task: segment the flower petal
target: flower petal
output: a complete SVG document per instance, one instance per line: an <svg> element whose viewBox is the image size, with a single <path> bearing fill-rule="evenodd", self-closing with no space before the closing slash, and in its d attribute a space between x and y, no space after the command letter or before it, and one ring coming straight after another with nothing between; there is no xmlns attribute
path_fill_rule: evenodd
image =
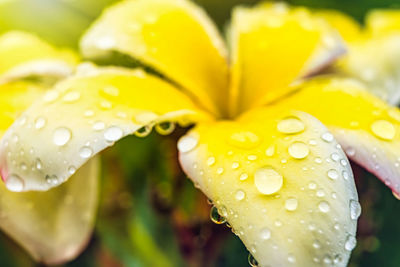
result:
<svg viewBox="0 0 400 267"><path fill-rule="evenodd" d="M186 0L139 0L135 1L124 1L108 9L92 26L84 36L81 42L81 49L84 56L90 58L99 58L104 57L115 51L128 55L148 65L179 84L199 101L210 111L217 113L217 108L223 106L226 102L228 75L226 57L227 53L222 40L213 24L203 10Z"/></svg>
<svg viewBox="0 0 400 267"><path fill-rule="evenodd" d="M9 128L2 140L0 151L0 163L2 177L9 189L13 189L9 184L14 178L22 180L24 186L18 191L37 190L47 190L67 180L71 174L68 170L72 168L77 169L90 158L116 141L129 134L146 135L155 123L174 122L186 123L204 119L209 119L209 115L198 109L188 97L171 85L154 76L146 74L142 69L130 70L119 68L111 68L97 69L93 67L56 85L54 90L50 90L41 99L37 101ZM33 166L38 159L42 162L42 169L35 168L21 169L21 165ZM169 131L161 126L163 132ZM35 153L28 153L31 149Z"/></svg>
<svg viewBox="0 0 400 267"><path fill-rule="evenodd" d="M383 10L378 9L370 11L367 15L365 23L368 30L371 34L377 36L381 35L385 35L389 33L395 33L400 34L400 9L391 9Z"/></svg>
<svg viewBox="0 0 400 267"><path fill-rule="evenodd" d="M227 121L207 123L201 123L181 139L178 144L181 165L186 173L214 204L229 223L261 266L320 266L324 263L346 266L350 253L355 244L356 220L360 212L352 172L346 157L339 145L333 139L325 140L320 136L330 135L327 129L317 120L308 114L300 112L281 112L269 107L244 116L238 121Z"/></svg>
<svg viewBox="0 0 400 267"><path fill-rule="evenodd" d="M300 86L300 91L279 104L281 109L285 110L289 107L295 109L300 109L315 116L325 124L330 129L351 159L363 166L376 175L398 195L400 194L400 112L398 108L389 106L383 101L369 93L361 83L351 80L322 78L304 84Z"/></svg>
<svg viewBox="0 0 400 267"><path fill-rule="evenodd" d="M13 32L8 32L0 36L0 83L2 83L15 79L31 76L49 76L57 78L63 78L72 73L73 69L77 62L77 56L70 51L66 50L57 50L34 35L22 32L12 31Z"/></svg>
<svg viewBox="0 0 400 267"><path fill-rule="evenodd" d="M84 166L66 183L54 189L44 192L10 192L3 183L0 183L0 211L0 228L29 252L36 261L48 264L60 264L75 258L85 247L88 242L92 232L97 208L98 190L98 175L99 163L96 157Z"/></svg>
<svg viewBox="0 0 400 267"><path fill-rule="evenodd" d="M268 4L253 8L236 8L233 13L233 20L231 28L232 58L233 66L232 72L231 111L237 113L254 106L271 102L291 92L292 88L288 86L297 79L309 75L332 61L345 51L339 34L335 31L324 21L314 16L305 8L289 8L281 4Z"/></svg>

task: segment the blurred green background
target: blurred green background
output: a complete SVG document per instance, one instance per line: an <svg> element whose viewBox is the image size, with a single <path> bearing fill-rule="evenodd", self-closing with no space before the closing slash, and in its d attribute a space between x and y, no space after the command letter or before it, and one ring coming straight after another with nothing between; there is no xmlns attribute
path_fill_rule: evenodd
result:
<svg viewBox="0 0 400 267"><path fill-rule="evenodd" d="M182 173L177 162L176 141L186 130L178 128L172 136L162 137L154 133L144 139L133 137L126 138L103 154L101 201L95 232L88 248L74 261L64 266L153 266L157 267L182 266L248 266L247 259L248 253L238 238L232 234L228 227L211 223L209 216L209 206L205 197L195 189L192 184ZM353 166L363 212L359 222L357 247L352 255L350 266L375 266L400 267L400 227L397 222L400 218L400 203L380 181L357 166ZM0 0L0 33L12 29L18 29L31 31L57 45L76 48L80 36L88 26L101 12L104 7L114 2L114 0ZM293 0L289 3L319 8L333 8L348 13L361 22L367 10L373 8L400 8L400 0ZM24 251L4 235L0 233L0 266L37 266ZM197 0L208 12L222 30L229 19L230 11L233 6L239 4L255 4L257 0Z"/></svg>

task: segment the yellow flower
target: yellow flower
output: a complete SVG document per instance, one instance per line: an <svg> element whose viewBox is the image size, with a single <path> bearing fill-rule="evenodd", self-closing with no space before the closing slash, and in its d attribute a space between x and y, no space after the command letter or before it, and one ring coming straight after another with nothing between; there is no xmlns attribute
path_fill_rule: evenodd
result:
<svg viewBox="0 0 400 267"><path fill-rule="evenodd" d="M47 190L62 184L81 166L86 166L89 159L125 136L133 134L144 137L154 127L162 134L171 133L174 123L197 125L178 141L179 158L183 170L214 204L261 266L319 266L324 263L345 266L355 245L356 223L361 211L350 165L346 155L377 175L398 194L400 145L400 111L369 93L359 81L328 76L305 81L310 76L331 62L345 51L339 35L325 20L303 8L290 8L281 4L265 4L252 8L236 7L228 33L230 47L229 52L214 25L200 8L185 0L138 0L122 2L108 9L91 27L80 42L84 58L104 63L117 54L126 66L133 66L139 62L151 71L147 72L141 68L99 67L84 62L74 75L58 83L23 113L4 134L0 150L1 173L7 188L13 191ZM83 176L79 190L70 194L83 194L92 189ZM51 254L39 254L43 260L54 256L62 261L64 255L58 251ZM6 92L3 99L15 99Z"/></svg>

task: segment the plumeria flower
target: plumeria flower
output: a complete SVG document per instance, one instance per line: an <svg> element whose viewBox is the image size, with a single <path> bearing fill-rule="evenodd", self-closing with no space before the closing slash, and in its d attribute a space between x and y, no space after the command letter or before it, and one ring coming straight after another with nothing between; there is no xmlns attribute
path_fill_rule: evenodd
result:
<svg viewBox="0 0 400 267"><path fill-rule="evenodd" d="M252 8L238 7L234 9L228 33L229 50L215 26L203 11L191 2L183 0L137 0L118 3L105 11L81 39L81 51L85 59L104 64L116 57L123 58L125 67L108 66L98 67L89 63L82 64L73 75L58 83L30 106L12 125L2 137L0 152L1 175L8 189L21 192L33 190L51 192L76 180L81 191L68 194L85 198L95 185L88 184L88 177L75 178L94 156L127 135L145 136L154 128L163 135L173 131L175 123L185 126L196 124L178 141L179 159L183 170L199 189L203 191L248 249L260 266L314 266L329 265L346 266L355 243L356 226L361 210L348 157L359 163L385 181L395 193L399 192L400 111L368 92L363 84L355 80L330 76L307 79L346 52L341 37L325 20L304 8L291 8L282 4L263 4ZM77 214L84 208L75 207ZM77 231L83 226L74 225Z"/></svg>

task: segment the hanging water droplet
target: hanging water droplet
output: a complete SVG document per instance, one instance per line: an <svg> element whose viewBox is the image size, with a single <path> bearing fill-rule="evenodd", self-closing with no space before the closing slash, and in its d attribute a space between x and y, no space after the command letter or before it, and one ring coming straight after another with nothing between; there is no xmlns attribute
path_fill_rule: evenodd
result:
<svg viewBox="0 0 400 267"><path fill-rule="evenodd" d="M155 128L158 133L162 135L167 135L172 133L175 129L175 123L171 122L164 122L156 124Z"/></svg>
<svg viewBox="0 0 400 267"><path fill-rule="evenodd" d="M328 132L326 132L321 135L321 139L324 140L324 141L329 143L333 141L334 140L334 136L330 133Z"/></svg>
<svg viewBox="0 0 400 267"><path fill-rule="evenodd" d="M245 197L245 193L244 191L239 189L239 190L236 191L235 196L236 200L240 201L244 199Z"/></svg>
<svg viewBox="0 0 400 267"><path fill-rule="evenodd" d="M285 118L284 119L280 121L277 125L277 130L282 133L287 134L295 134L304 131L305 127L304 123L298 118L293 116Z"/></svg>
<svg viewBox="0 0 400 267"><path fill-rule="evenodd" d="M178 142L178 150L182 153L186 153L192 150L197 146L199 141L197 137L193 135L184 135L186 136L181 137Z"/></svg>
<svg viewBox="0 0 400 267"><path fill-rule="evenodd" d="M385 140L391 140L395 137L396 131L394 126L391 122L384 120L377 120L371 124L371 129L375 136Z"/></svg>
<svg viewBox="0 0 400 267"><path fill-rule="evenodd" d="M43 117L38 117L35 121L35 128L38 129L38 130L43 128L46 124L46 119Z"/></svg>
<svg viewBox="0 0 400 267"><path fill-rule="evenodd" d="M236 132L232 134L231 135L228 142L232 145L239 148L244 149L250 149L255 147L259 145L260 141L260 138L255 133L248 131L244 131L242 132Z"/></svg>
<svg viewBox="0 0 400 267"><path fill-rule="evenodd" d="M328 169L327 175L330 179L335 180L339 177L339 173L334 169L330 169L329 171Z"/></svg>
<svg viewBox="0 0 400 267"><path fill-rule="evenodd" d="M5 183L6 186L8 190L15 192L20 192L24 190L24 182L22 179L22 178L15 174L11 174L7 179Z"/></svg>
<svg viewBox="0 0 400 267"><path fill-rule="evenodd" d="M151 132L152 131L152 127L149 125L145 125L147 126L144 126L138 129L134 134L138 137L144 137L148 136Z"/></svg>
<svg viewBox="0 0 400 267"><path fill-rule="evenodd" d="M270 239L271 235L271 231L268 228L264 227L266 228L262 228L260 232L260 235L261 239L266 240Z"/></svg>
<svg viewBox="0 0 400 267"><path fill-rule="evenodd" d="M330 204L329 206L328 202L324 201L321 201L318 205L318 207L321 212L326 213L330 211Z"/></svg>
<svg viewBox="0 0 400 267"><path fill-rule="evenodd" d="M305 143L298 141L296 141L291 144L288 149L289 154L294 158L298 159L302 159L306 157L309 153L309 149L308 147Z"/></svg>
<svg viewBox="0 0 400 267"><path fill-rule="evenodd" d="M348 251L352 251L356 246L357 242L355 237L351 235L348 235L345 242L345 249Z"/></svg>
<svg viewBox="0 0 400 267"><path fill-rule="evenodd" d="M63 127L60 127L56 129L53 134L53 143L58 146L63 146L67 144L70 140L72 135L71 131L67 128Z"/></svg>
<svg viewBox="0 0 400 267"><path fill-rule="evenodd" d="M114 142L118 140L123 136L123 130L116 126L113 126L109 128L104 132L104 137L106 141L110 142Z"/></svg>
<svg viewBox="0 0 400 267"><path fill-rule="evenodd" d="M248 258L248 262L251 267L258 267L258 263L256 259L255 259L251 253L249 253Z"/></svg>
<svg viewBox="0 0 400 267"><path fill-rule="evenodd" d="M217 224L224 224L226 221L225 217L221 216L218 211L218 209L214 206L213 206L210 211L210 217L212 221L213 222Z"/></svg>
<svg viewBox="0 0 400 267"><path fill-rule="evenodd" d="M285 201L285 206L286 210L291 211L295 211L297 208L298 204L298 200L295 198L290 198Z"/></svg>
<svg viewBox="0 0 400 267"><path fill-rule="evenodd" d="M260 193L267 195L273 194L279 191L283 184L283 176L271 167L264 167L257 170L256 171L254 175L254 182L256 187Z"/></svg>
<svg viewBox="0 0 400 267"><path fill-rule="evenodd" d="M350 218L353 220L357 220L361 214L361 207L358 201L356 200L350 200Z"/></svg>
<svg viewBox="0 0 400 267"><path fill-rule="evenodd" d="M85 158L86 159L91 157L93 153L92 149L90 147L86 146L83 147L79 150L79 154L81 158Z"/></svg>

